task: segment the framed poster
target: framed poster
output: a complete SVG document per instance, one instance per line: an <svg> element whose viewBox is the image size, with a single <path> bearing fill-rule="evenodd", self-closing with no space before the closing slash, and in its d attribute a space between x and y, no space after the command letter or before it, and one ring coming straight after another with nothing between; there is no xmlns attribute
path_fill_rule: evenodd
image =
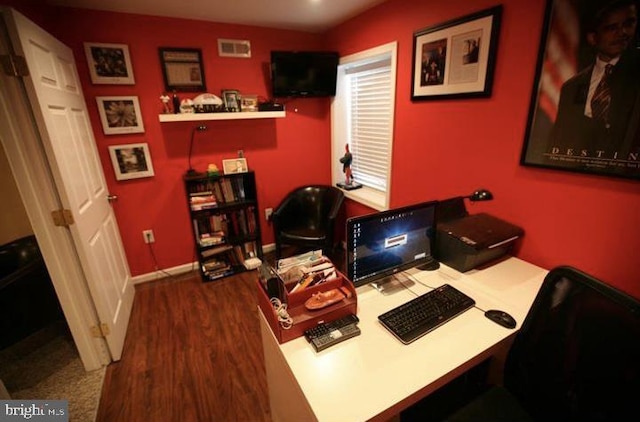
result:
<svg viewBox="0 0 640 422"><path fill-rule="evenodd" d="M577 172L640 179L640 51L638 21L638 1L584 0L548 0L522 155L520 164Z"/></svg>
<svg viewBox="0 0 640 422"><path fill-rule="evenodd" d="M206 91L206 87L202 59L202 53L200 49L182 48L169 48L161 47L159 50L160 58L166 91L200 92Z"/></svg>
<svg viewBox="0 0 640 422"><path fill-rule="evenodd" d="M148 177L154 176L154 171L147 143L135 143L137 144L117 145L109 146L109 150L112 163L117 180L124 180Z"/></svg>
<svg viewBox="0 0 640 422"><path fill-rule="evenodd" d="M501 5L457 19L414 32L412 86L411 101L447 98L489 97L491 93L502 9Z"/></svg>
<svg viewBox="0 0 640 422"><path fill-rule="evenodd" d="M92 84L135 84L128 46L123 44L91 43L84 43L85 53L90 73Z"/></svg>
<svg viewBox="0 0 640 422"><path fill-rule="evenodd" d="M137 133L144 132L144 128L141 116L140 106L137 96L112 96L108 97L96 97L98 109L104 132L107 135L116 134Z"/></svg>

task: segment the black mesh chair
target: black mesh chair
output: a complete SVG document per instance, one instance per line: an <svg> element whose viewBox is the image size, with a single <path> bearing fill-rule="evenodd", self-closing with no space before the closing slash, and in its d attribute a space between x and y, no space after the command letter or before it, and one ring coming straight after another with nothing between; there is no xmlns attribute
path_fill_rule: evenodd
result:
<svg viewBox="0 0 640 422"><path fill-rule="evenodd" d="M315 185L296 188L288 194L274 211L272 217L276 249L276 259L281 259L283 245L294 245L310 251L315 248L322 248L325 254L331 254L334 246L335 223L344 202L344 194L340 189L330 186Z"/></svg>
<svg viewBox="0 0 640 422"><path fill-rule="evenodd" d="M640 396L640 302L584 273L570 267L559 267L549 272L508 354L504 372L504 386L494 387L446 419L452 421L611 421L627 420L637 413L637 401Z"/></svg>

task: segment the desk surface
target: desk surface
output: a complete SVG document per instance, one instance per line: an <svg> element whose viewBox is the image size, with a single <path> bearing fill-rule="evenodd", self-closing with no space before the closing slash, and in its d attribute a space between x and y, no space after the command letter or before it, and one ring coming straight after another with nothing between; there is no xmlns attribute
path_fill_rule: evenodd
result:
<svg viewBox="0 0 640 422"><path fill-rule="evenodd" d="M297 406L319 421L363 421L373 419L387 419L492 355L501 344L516 332L502 327L487 319L481 310L498 309L508 312L517 320L519 329L548 271L516 258L510 258L490 267L462 274L446 266L432 272L413 270L408 271L415 283L410 289L416 294L404 289L386 297L368 285L358 288L358 313L361 335L317 353L303 336L278 346L262 315L263 338L272 409L274 420L289 420ZM475 299L477 307L466 312L409 345L403 345L376 320L379 315L419 295L446 283L452 285ZM291 407L294 400L307 402ZM293 385L287 385L287 375ZM293 387L293 392L288 392L288 387Z"/></svg>

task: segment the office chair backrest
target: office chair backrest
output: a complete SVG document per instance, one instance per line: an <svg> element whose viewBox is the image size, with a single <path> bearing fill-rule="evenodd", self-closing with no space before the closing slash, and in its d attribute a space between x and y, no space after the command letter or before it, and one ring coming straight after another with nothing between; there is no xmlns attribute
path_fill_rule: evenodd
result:
<svg viewBox="0 0 640 422"><path fill-rule="evenodd" d="M588 421L600 420L605 421L622 420L637 413L637 402L640 398L640 302L629 296L571 267L558 267L548 274L510 350L506 363L504 385L537 420Z"/></svg>

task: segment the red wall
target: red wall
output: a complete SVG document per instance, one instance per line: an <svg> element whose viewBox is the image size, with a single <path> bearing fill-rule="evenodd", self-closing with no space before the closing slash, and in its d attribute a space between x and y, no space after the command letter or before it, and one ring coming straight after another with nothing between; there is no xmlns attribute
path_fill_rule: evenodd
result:
<svg viewBox="0 0 640 422"><path fill-rule="evenodd" d="M398 70L391 206L469 193L479 186L489 188L497 199L472 206L471 212L486 211L521 226L527 231L516 254L524 259L547 268L562 264L574 265L640 298L640 286L633 261L640 246L640 185L633 181L519 166L519 158L524 138L544 9L544 0L501 0L504 7L492 98L410 102L412 43L414 31L496 5L490 1L390 0L322 35L200 22L64 9L52 14L46 28L74 50L110 191L120 197L115 207L133 276L153 271L152 259L142 240L141 230L152 228L157 236L154 248L160 266L164 268L193 261L193 249L181 178L186 168L191 123L161 124L157 121L163 84L157 50L159 46L202 48L208 91L218 94L223 87L267 96L268 88L265 71L270 49L332 48L344 55L392 41L398 41ZM286 118L277 120L210 123L208 132L197 134L193 162L197 170L235 155L238 149L244 149L250 167L258 176L260 209L275 205L291 187L306 183L326 183L330 182L329 100L291 100ZM82 41L126 43L132 55L136 84L132 86L91 85L82 48ZM93 97L100 95L139 95L146 133L123 136L103 136ZM116 182L107 153L107 145L148 141L156 173L154 178ZM251 59L218 58L216 38L251 39L253 54ZM348 214L362 214L367 208L348 202ZM271 228L263 221L264 244L273 242Z"/></svg>
<svg viewBox="0 0 640 422"><path fill-rule="evenodd" d="M313 34L198 21L69 9L54 9L47 26L48 30L71 48L74 53L110 193L119 196L114 206L132 276L154 271L152 255L143 241L142 230L153 229L155 236L153 250L160 268L168 268L194 261L194 249L182 178L188 166L188 154L191 132L198 122L160 123L157 116L163 108L159 97L164 91L158 46L202 48L207 91L219 95L222 89L236 89L243 93L269 97L268 73L269 53L273 49L296 50L318 48L320 37ZM328 115L330 99L306 99L287 102L287 118L276 119L206 122L209 130L195 134L192 163L196 170L204 171L209 163L214 163L222 170L222 159L237 157L237 150L243 149L251 170L255 171L259 190L258 200L262 217L263 243L273 243L272 228L265 222L262 210L267 207L275 207L288 191L301 184L330 183L329 164L330 160ZM87 41L127 44L129 48L135 77L135 85L92 85L82 44ZM140 134L118 135L104 135L95 102L95 96L135 95L139 97L145 132ZM148 142L155 173L155 177L124 181L116 181L108 153L108 145ZM251 41L252 55L250 59L218 57L217 38L246 39ZM178 93L183 98L194 98L198 93Z"/></svg>
<svg viewBox="0 0 640 422"><path fill-rule="evenodd" d="M441 199L472 192L477 187L486 187L494 193L495 200L473 205L470 212L485 211L522 226L526 233L516 255L548 269L561 264L573 265L640 298L640 288L635 261L640 244L640 183L633 181L519 166L519 158L524 139L545 4L544 0L501 0L504 7L492 96L488 99L450 100L410 102L413 32L446 21L494 6L497 2L486 0L450 0L446 2L415 0L391 0L330 31L329 42L344 55L396 40L398 44L398 71L392 177L391 206L397 206L428 199Z"/></svg>

